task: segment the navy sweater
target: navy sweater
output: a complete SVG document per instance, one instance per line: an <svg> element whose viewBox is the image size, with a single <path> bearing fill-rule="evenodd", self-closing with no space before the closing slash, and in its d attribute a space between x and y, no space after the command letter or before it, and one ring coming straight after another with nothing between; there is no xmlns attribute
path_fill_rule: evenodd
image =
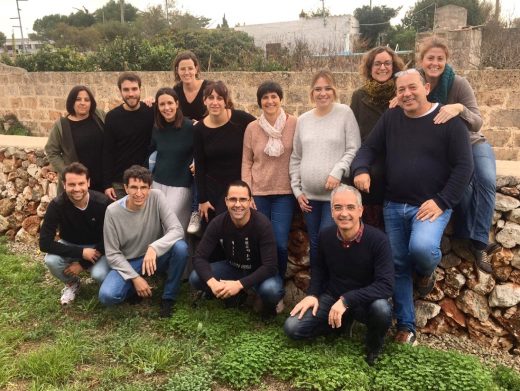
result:
<svg viewBox="0 0 520 391"><path fill-rule="evenodd" d="M394 275L394 268L390 245L386 235L380 230L365 224L363 233L360 241L352 243L349 248L344 248L337 236L337 229L335 225L325 229L320 233L318 257L311 270L311 280L308 294L318 296L324 292L338 298L342 296L349 307L364 306L378 299L387 299L393 295Z"/></svg>
<svg viewBox="0 0 520 391"><path fill-rule="evenodd" d="M428 199L433 199L442 210L454 207L459 201L471 178L473 170L473 162L467 127L458 116L445 123L436 125L432 121L440 109L440 104L434 111L420 118L408 118L400 107L386 111L376 124L373 130L363 143L351 165L354 175L368 172L370 166L381 153L386 153L385 167L386 171L386 183L385 200L419 206Z"/></svg>

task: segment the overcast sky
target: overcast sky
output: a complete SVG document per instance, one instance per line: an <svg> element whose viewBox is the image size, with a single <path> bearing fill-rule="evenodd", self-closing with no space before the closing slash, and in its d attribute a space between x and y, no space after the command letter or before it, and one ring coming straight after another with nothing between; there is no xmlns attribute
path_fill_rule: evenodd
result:
<svg viewBox="0 0 520 391"><path fill-rule="evenodd" d="M255 24L281 21L296 20L301 10L311 11L321 7L322 2L318 0L176 0L177 8L191 13L198 16L205 16L212 19L209 27L214 27L222 21L222 16L225 14L230 26L234 26L238 23ZM32 31L32 26L35 20L49 14L61 14L68 15L85 6L91 13L103 6L108 0L30 0L24 1L20 0L19 4L23 28L25 37ZM18 24L18 20L13 20L9 18L17 17L16 0L0 0L0 29L9 39L14 31L15 37L20 38L19 27L12 27ZM370 1L352 0L325 0L325 5L333 15L346 14L352 14L355 9L364 5L369 5ZM413 0L372 0L372 6L386 5L392 7L403 6L396 24L404 14L417 1ZM506 18L520 17L520 3L516 0L502 0L502 15ZM125 0L142 11L151 5L164 5L166 0ZM494 5L495 0L486 0Z"/></svg>

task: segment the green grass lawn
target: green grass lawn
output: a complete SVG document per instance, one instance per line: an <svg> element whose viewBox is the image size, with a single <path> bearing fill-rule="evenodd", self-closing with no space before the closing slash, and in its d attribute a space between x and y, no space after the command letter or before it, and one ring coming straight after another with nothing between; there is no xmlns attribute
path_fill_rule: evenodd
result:
<svg viewBox="0 0 520 391"><path fill-rule="evenodd" d="M312 342L294 343L285 337L282 330L284 317L280 316L274 323L266 325L255 315L246 310L226 309L218 301L203 301L194 309L191 305L187 285L183 284L181 298L173 317L167 321L157 317L157 296L152 302L131 306L126 304L109 311L98 304L96 284L84 285L74 304L63 310L58 303L61 286L57 281L48 278L42 262L11 254L0 244L0 389L21 390L186 390L203 391L217 388L269 390L273 384L279 389L360 390L520 390L520 376L508 368L484 366L476 358L454 352L448 353L422 347L398 346L389 342L380 362L372 369L365 363L362 343L363 325L357 328L353 339L329 337Z"/></svg>

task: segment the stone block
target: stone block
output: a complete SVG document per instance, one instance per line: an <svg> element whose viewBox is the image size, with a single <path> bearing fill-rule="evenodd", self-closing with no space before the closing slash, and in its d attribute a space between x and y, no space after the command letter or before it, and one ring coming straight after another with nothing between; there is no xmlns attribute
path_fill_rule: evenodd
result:
<svg viewBox="0 0 520 391"><path fill-rule="evenodd" d="M496 196L495 209L499 211L506 212L510 211L519 207L520 207L520 200L517 199L513 197L501 194L502 193L497 193Z"/></svg>
<svg viewBox="0 0 520 391"><path fill-rule="evenodd" d="M502 230L496 234L496 240L506 248L512 248L519 244L520 244L520 225L512 222L507 221Z"/></svg>
<svg viewBox="0 0 520 391"><path fill-rule="evenodd" d="M509 307L516 306L520 301L520 285L512 283L502 284L496 285L494 289L491 293L489 297L489 307Z"/></svg>
<svg viewBox="0 0 520 391"><path fill-rule="evenodd" d="M490 126L497 127L511 127L516 128L520 123L520 109L516 108L518 109L497 110L492 118L490 122Z"/></svg>
<svg viewBox="0 0 520 391"><path fill-rule="evenodd" d="M488 302L485 296L477 294L477 293L471 290L465 290L456 300L456 304L459 309L463 312L472 316L484 322L488 320L490 312Z"/></svg>
<svg viewBox="0 0 520 391"><path fill-rule="evenodd" d="M433 318L439 314L441 307L437 304L420 300L415 301L415 307L416 325L420 328L426 326L428 320Z"/></svg>
<svg viewBox="0 0 520 391"><path fill-rule="evenodd" d="M513 145L513 140L512 138L513 134L513 130L508 128L495 128L486 130L485 135L491 145L497 147L504 147Z"/></svg>

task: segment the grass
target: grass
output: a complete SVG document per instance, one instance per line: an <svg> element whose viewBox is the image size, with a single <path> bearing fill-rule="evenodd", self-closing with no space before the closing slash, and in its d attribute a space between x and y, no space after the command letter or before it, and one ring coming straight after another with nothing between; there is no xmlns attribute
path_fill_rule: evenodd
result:
<svg viewBox="0 0 520 391"><path fill-rule="evenodd" d="M339 337L324 337L311 342L294 342L287 339L282 332L283 316L267 325L247 310L225 309L218 301L204 301L196 308L191 307L187 287L183 285L181 298L173 317L167 320L157 318L158 298L149 303L134 306L124 305L109 310L100 306L96 298L97 288L96 284L85 284L74 304L65 310L59 307L58 300L61 286L56 280L46 277L47 273L41 262L8 253L4 246L0 245L0 262L2 269L0 276L0 389L17 390L121 390L208 391L216 388L269 390L273 382L283 389L328 390L520 390L520 377L517 372L502 366L495 367L483 365L474 357L454 352L443 352L423 347L398 346L389 342L379 363L371 369L363 360L363 326L358 327L352 340Z"/></svg>

